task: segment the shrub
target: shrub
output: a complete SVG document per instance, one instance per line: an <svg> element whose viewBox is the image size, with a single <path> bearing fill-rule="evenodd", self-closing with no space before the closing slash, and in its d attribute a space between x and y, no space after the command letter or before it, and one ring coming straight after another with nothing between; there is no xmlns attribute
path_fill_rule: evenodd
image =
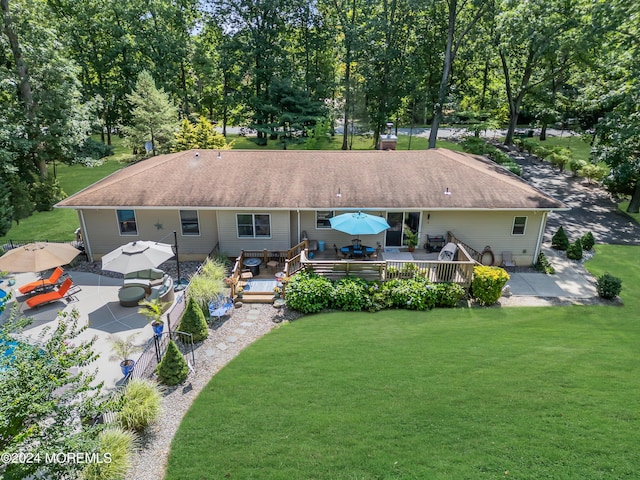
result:
<svg viewBox="0 0 640 480"><path fill-rule="evenodd" d="M123 480L125 479L131 465L132 457L133 452L137 445L138 441L136 434L116 427L109 427L101 432L98 437L98 447L100 458L104 460L102 456L109 453L110 461L97 462L89 463L86 468L82 471L81 478L85 480Z"/></svg>
<svg viewBox="0 0 640 480"><path fill-rule="evenodd" d="M558 230L554 235L551 242L553 248L559 250L566 250L569 246L569 241L567 236L562 226L560 226Z"/></svg>
<svg viewBox="0 0 640 480"><path fill-rule="evenodd" d="M567 258L574 260L578 260L582 259L583 255L583 249L581 240L577 239L576 241L569 245L566 252L567 254Z"/></svg>
<svg viewBox="0 0 640 480"><path fill-rule="evenodd" d="M36 210L41 212L53 210L53 205L63 199L67 196L60 186L57 179L50 177L44 180L36 182L30 186L30 192L31 198L35 204Z"/></svg>
<svg viewBox="0 0 640 480"><path fill-rule="evenodd" d="M191 334L194 343L200 342L208 337L208 326L203 311L197 302L190 296L189 297L188 302L179 325L179 330Z"/></svg>
<svg viewBox="0 0 640 480"><path fill-rule="evenodd" d="M597 181L601 181L609 174L610 168L606 166L601 165L585 164L580 171L580 174L586 178L589 184L594 180Z"/></svg>
<svg viewBox="0 0 640 480"><path fill-rule="evenodd" d="M530 154L534 151L535 148L537 143L535 141L528 139L523 139L522 141L522 145L525 150Z"/></svg>
<svg viewBox="0 0 640 480"><path fill-rule="evenodd" d="M225 286L223 280L226 275L226 267L221 263L208 258L203 264L199 272L190 279L189 290L189 296L195 300L200 306L203 311L207 311L209 303L216 298L223 290Z"/></svg>
<svg viewBox="0 0 640 480"><path fill-rule="evenodd" d="M436 292L434 286L427 280L423 277L418 276L410 279L397 279L387 282L383 285L383 289L388 297L391 306L413 310L427 310L435 307L436 303Z"/></svg>
<svg viewBox="0 0 640 480"><path fill-rule="evenodd" d="M590 232L586 232L581 238L582 246L583 250L589 251L590 250L594 247L595 241L593 234Z"/></svg>
<svg viewBox="0 0 640 480"><path fill-rule="evenodd" d="M465 289L460 285L456 283L441 283L434 285L434 289L436 298L436 307L442 307L449 308L457 306L459 302L463 299L466 293Z"/></svg>
<svg viewBox="0 0 640 480"><path fill-rule="evenodd" d="M157 367L157 372L160 382L171 386L180 384L187 378L189 371L187 363L173 340L170 340L168 344L167 349L161 361Z"/></svg>
<svg viewBox="0 0 640 480"><path fill-rule="evenodd" d="M569 168L573 174L574 177L578 175L582 169L586 164L587 163L583 160L579 159L571 159L569 163Z"/></svg>
<svg viewBox="0 0 640 480"><path fill-rule="evenodd" d="M368 293L369 303L367 307L368 311L373 312L392 307L393 305L390 297L382 282L377 281L369 283Z"/></svg>
<svg viewBox="0 0 640 480"><path fill-rule="evenodd" d="M152 423L156 421L160 414L161 398L161 394L156 383L145 379L132 379L126 386L122 394L121 401L121 407L117 415L118 421L123 428L138 432L142 430Z"/></svg>
<svg viewBox="0 0 640 480"><path fill-rule="evenodd" d="M333 307L346 311L361 311L367 308L371 302L368 295L369 285L365 280L355 277L346 277L336 282L332 291Z"/></svg>
<svg viewBox="0 0 640 480"><path fill-rule="evenodd" d="M612 299L619 295L621 291L622 287L622 283L621 279L613 276L607 273L606 273L598 277L596 285L598 295L602 298L608 299Z"/></svg>
<svg viewBox="0 0 640 480"><path fill-rule="evenodd" d="M533 267L538 271L543 272L547 274L554 274L555 270L543 252L540 252L538 256L537 261Z"/></svg>
<svg viewBox="0 0 640 480"><path fill-rule="evenodd" d="M333 286L330 280L324 277L312 273L302 272L294 276L288 284L286 290L286 303L288 307L306 314L316 313L328 308L331 302Z"/></svg>
<svg viewBox="0 0 640 480"><path fill-rule="evenodd" d="M500 267L476 266L474 269L474 277L472 283L472 289L474 298L482 305L486 306L495 304L501 296L503 288L510 277L506 271Z"/></svg>
<svg viewBox="0 0 640 480"><path fill-rule="evenodd" d="M563 172L565 165L570 161L570 157L562 153L558 152L554 152L548 155L547 160L551 162L555 166L559 167L560 172Z"/></svg>

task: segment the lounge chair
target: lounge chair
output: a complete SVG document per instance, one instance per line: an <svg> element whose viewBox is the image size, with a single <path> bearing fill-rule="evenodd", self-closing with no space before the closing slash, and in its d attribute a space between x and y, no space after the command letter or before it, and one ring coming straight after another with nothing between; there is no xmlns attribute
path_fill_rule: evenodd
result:
<svg viewBox="0 0 640 480"><path fill-rule="evenodd" d="M502 254L502 261L501 266L505 268L510 267L515 267L516 265L515 260L513 260L512 253L511 251L503 251Z"/></svg>
<svg viewBox="0 0 640 480"><path fill-rule="evenodd" d="M64 271L61 267L57 267L50 276L49 278L35 281L26 284L19 287L18 290L21 294L27 294L34 293L35 291L49 287L53 287L57 284L64 272Z"/></svg>
<svg viewBox="0 0 640 480"><path fill-rule="evenodd" d="M29 308L34 308L52 302L63 299L67 294L72 285L72 281L71 278L67 278L61 285L58 289L51 292L40 294L28 299L27 299L26 303Z"/></svg>

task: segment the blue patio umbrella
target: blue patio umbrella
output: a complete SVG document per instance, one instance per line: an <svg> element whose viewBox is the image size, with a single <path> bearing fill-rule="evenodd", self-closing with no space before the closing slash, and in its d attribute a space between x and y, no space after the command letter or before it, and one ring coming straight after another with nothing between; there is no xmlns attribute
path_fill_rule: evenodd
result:
<svg viewBox="0 0 640 480"><path fill-rule="evenodd" d="M347 233L351 235L358 235L377 234L391 227L384 218L360 212L352 212L339 215L330 219L330 224L333 229Z"/></svg>

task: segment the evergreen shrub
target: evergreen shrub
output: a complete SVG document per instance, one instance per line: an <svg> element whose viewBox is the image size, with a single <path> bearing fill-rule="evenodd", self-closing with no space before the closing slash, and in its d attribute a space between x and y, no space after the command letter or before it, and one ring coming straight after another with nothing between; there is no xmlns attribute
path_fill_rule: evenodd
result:
<svg viewBox="0 0 640 480"><path fill-rule="evenodd" d="M543 252L540 252L538 256L537 261L534 266L535 270L549 274L554 274L555 270Z"/></svg>
<svg viewBox="0 0 640 480"><path fill-rule="evenodd" d="M170 386L177 385L181 383L187 378L189 371L187 363L175 342L171 339L168 344L167 349L156 370L160 382Z"/></svg>
<svg viewBox="0 0 640 480"><path fill-rule="evenodd" d="M581 240L577 239L576 241L569 245L566 252L567 254L567 258L574 260L578 260L582 259L583 255L583 249Z"/></svg>
<svg viewBox="0 0 640 480"><path fill-rule="evenodd" d="M487 306L495 304L502 295L502 290L509 279L509 274L503 269L499 267L481 266L476 266L474 269L474 277L472 283L472 290L474 298L482 305Z"/></svg>
<svg viewBox="0 0 640 480"><path fill-rule="evenodd" d="M590 232L586 232L581 238L582 246L583 250L589 251L590 250L594 247L595 241L593 234Z"/></svg>
<svg viewBox="0 0 640 480"><path fill-rule="evenodd" d="M205 316L199 304L190 296L189 297L188 302L180 322L178 330L191 334L194 343L200 342L208 337L208 327Z"/></svg>
<svg viewBox="0 0 640 480"><path fill-rule="evenodd" d="M598 295L602 298L608 299L612 299L619 295L622 289L622 282L620 278L611 275L606 273L598 277L596 285Z"/></svg>
<svg viewBox="0 0 640 480"><path fill-rule="evenodd" d="M569 240L562 226L560 226L557 232L553 235L551 243L552 248L559 250L566 250L569 246Z"/></svg>
<svg viewBox="0 0 640 480"><path fill-rule="evenodd" d="M587 163L583 160L579 159L571 159L569 162L569 168L573 174L574 177L578 175L586 164Z"/></svg>

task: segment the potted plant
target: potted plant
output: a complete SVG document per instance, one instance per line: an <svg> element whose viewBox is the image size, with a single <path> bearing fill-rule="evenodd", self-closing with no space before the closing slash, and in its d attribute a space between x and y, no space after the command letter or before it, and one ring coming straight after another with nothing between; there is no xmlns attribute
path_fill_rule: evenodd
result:
<svg viewBox="0 0 640 480"><path fill-rule="evenodd" d="M244 288L242 287L238 287L236 290L236 294L237 298L242 299L243 297Z"/></svg>
<svg viewBox="0 0 640 480"><path fill-rule="evenodd" d="M110 360L120 360L120 367L124 377L127 377L133 369L135 365L135 361L130 357L142 348L134 344L135 335L131 335L126 338L119 337L113 334L110 338L112 345L114 354L110 358Z"/></svg>
<svg viewBox="0 0 640 480"><path fill-rule="evenodd" d="M419 242L418 233L413 231L407 226L405 226L404 231L405 243L408 247L409 252L413 252L418 244Z"/></svg>
<svg viewBox="0 0 640 480"><path fill-rule="evenodd" d="M168 304L168 302L161 302L158 297L152 300L144 300L140 302L140 306L138 313L142 314L150 319L152 327L156 336L160 336L163 332L164 324L162 318L164 310Z"/></svg>
<svg viewBox="0 0 640 480"><path fill-rule="evenodd" d="M280 287L277 286L273 288L274 296L276 299L279 298L280 298L281 294L282 291Z"/></svg>

